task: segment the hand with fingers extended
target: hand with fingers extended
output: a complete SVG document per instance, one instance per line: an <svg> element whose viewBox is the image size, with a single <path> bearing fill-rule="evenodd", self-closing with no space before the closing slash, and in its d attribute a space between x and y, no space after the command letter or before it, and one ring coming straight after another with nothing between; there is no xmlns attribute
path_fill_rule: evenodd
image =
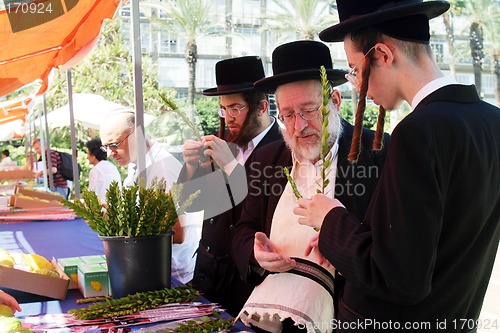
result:
<svg viewBox="0 0 500 333"><path fill-rule="evenodd" d="M298 220L299 224L305 225L317 228L321 228L325 217L331 209L338 207L345 207L340 201L336 199L332 199L322 194L315 194L309 199L301 198L297 200L298 206L293 209L293 213L300 216Z"/></svg>
<svg viewBox="0 0 500 333"><path fill-rule="evenodd" d="M220 168L224 168L227 165L233 161L235 161L235 157L231 151L227 142L213 135L208 135L202 137L203 146L205 150L204 149L204 154L210 156L217 164Z"/></svg>
<svg viewBox="0 0 500 333"><path fill-rule="evenodd" d="M12 296L0 290L0 304L6 305L7 306L11 308L12 312L13 313L15 313L17 311L21 312L22 311L16 299Z"/></svg>
<svg viewBox="0 0 500 333"><path fill-rule="evenodd" d="M271 272L285 272L290 270L296 266L296 262L292 259L279 253L269 238L265 234L261 232L257 232L255 235L254 246L254 254L255 258L261 267Z"/></svg>

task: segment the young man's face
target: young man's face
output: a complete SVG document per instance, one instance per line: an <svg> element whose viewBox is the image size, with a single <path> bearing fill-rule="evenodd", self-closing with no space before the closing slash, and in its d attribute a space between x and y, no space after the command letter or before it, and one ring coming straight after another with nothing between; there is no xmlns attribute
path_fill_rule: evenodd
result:
<svg viewBox="0 0 500 333"><path fill-rule="evenodd" d="M402 102L404 98L401 88L401 82L397 79L403 75L402 70L396 66L394 58L398 53L393 51L397 50L388 44L382 43L378 43L365 54L357 47L348 35L344 40L344 47L349 66L356 69L356 79L357 83L355 87L359 94L363 79L362 70L370 64L369 85L368 83L367 97L373 100L375 104L383 106L387 110L391 110L397 108ZM405 80L412 80L410 78Z"/></svg>
<svg viewBox="0 0 500 333"><path fill-rule="evenodd" d="M225 117L225 121L227 126L233 137L237 137L244 129L243 125L247 116L250 107L245 101L242 94L231 94L229 95L223 95L219 97L220 108L224 108L226 110Z"/></svg>

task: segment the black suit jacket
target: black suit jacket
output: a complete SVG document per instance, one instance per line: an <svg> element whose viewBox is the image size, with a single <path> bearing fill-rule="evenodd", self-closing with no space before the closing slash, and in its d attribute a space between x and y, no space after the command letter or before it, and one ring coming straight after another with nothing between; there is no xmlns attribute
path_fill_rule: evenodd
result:
<svg viewBox="0 0 500 333"><path fill-rule="evenodd" d="M291 153L284 142L275 142L264 147L254 154L250 166L249 192L234 233L232 245L233 257L243 278L253 285L257 285L264 279L265 275L261 274L259 267L253 256L254 235L258 231L264 232L269 238L273 215L287 181L282 169L287 166L291 171L292 163ZM377 182L385 161L385 149L376 153L372 149L374 131L363 129L362 140L362 149L358 163L354 165L347 161L354 126L342 119L343 131L339 141L339 149L336 184L335 188L336 196L347 208L357 216L362 217L367 209L370 198L375 189ZM342 289L342 279L336 276L335 287L335 300L337 297L337 292ZM389 143L389 134L384 136L384 144Z"/></svg>
<svg viewBox="0 0 500 333"><path fill-rule="evenodd" d="M440 332L463 332L472 331L468 323L473 323L478 318L498 247L500 234L500 110L492 105L481 101L474 86L450 85L439 89L424 99L393 131L384 170L365 217L360 225L358 217L341 208L334 208L326 217L321 230L319 246L321 252L346 278L345 290L340 302L339 319L346 321L368 318L379 322L430 323L426 331L437 331L445 326Z"/></svg>
<svg viewBox="0 0 500 333"><path fill-rule="evenodd" d="M274 123L268 132L251 153L244 167L238 164L229 177L226 174L226 187L222 183L205 186L211 189L200 195L189 209L191 211L204 210L210 215L210 207L206 207L206 202L214 198L222 200L229 195L235 204L233 208L213 217L203 220L202 234L198 250L194 275L192 282L193 286L203 292L204 296L210 300L219 303L231 314L236 317L253 288L241 279L230 256L230 248L234 225L240 214L246 192L234 187L240 185L250 170L249 162L253 154L266 145L275 141L282 141L282 136L279 131L278 122L274 119ZM199 167L195 173L193 179L213 174L211 167ZM180 182L186 182L185 168L184 166L179 177ZM208 181L220 181L221 177L204 178ZM218 169L219 175L223 172Z"/></svg>

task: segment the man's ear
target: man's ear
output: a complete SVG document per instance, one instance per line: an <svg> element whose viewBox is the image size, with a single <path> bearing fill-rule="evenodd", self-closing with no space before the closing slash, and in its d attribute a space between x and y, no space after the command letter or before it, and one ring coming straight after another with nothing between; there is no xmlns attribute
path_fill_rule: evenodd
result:
<svg viewBox="0 0 500 333"><path fill-rule="evenodd" d="M336 89L332 89L330 96L333 103L335 105L337 110L340 111L341 101L341 95L340 91Z"/></svg>
<svg viewBox="0 0 500 333"><path fill-rule="evenodd" d="M269 106L269 102L266 100L261 100L259 104L260 104L259 106L258 115L261 116L267 114L267 111Z"/></svg>
<svg viewBox="0 0 500 333"><path fill-rule="evenodd" d="M375 45L374 54L374 58L378 60L381 59L384 63L389 64L391 64L394 60L394 53L393 51L394 47L384 43L378 43Z"/></svg>

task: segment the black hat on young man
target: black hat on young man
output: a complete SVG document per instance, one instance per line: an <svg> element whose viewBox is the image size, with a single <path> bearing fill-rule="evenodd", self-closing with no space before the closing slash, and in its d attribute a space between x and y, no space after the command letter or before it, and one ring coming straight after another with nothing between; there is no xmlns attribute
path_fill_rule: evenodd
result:
<svg viewBox="0 0 500 333"><path fill-rule="evenodd" d="M324 44L320 42L307 40L309 41L297 41L284 44L279 46L273 51L272 60L273 76L259 80L255 84L255 89L261 91L268 93L273 93L279 85L292 82L304 80L315 79L320 80L320 67L324 66L326 70L328 79L334 86L342 84L346 82L345 75L348 72L341 70L333 69L333 65L329 48Z"/></svg>
<svg viewBox="0 0 500 333"><path fill-rule="evenodd" d="M340 23L332 26L320 32L319 36L322 41L329 42L341 42L347 34L362 28L371 27L378 29L383 33L389 36L397 39L422 43L428 43L430 38L429 29L429 20L440 15L448 10L451 5L446 1L399 0L336 0Z"/></svg>
<svg viewBox="0 0 500 333"><path fill-rule="evenodd" d="M256 81L265 77L265 75L262 63L261 58L257 56L247 56L228 59L217 62L215 67L216 75L216 81L217 87L204 90L203 94L207 96L216 96L240 93L250 91L254 91L254 84Z"/></svg>

